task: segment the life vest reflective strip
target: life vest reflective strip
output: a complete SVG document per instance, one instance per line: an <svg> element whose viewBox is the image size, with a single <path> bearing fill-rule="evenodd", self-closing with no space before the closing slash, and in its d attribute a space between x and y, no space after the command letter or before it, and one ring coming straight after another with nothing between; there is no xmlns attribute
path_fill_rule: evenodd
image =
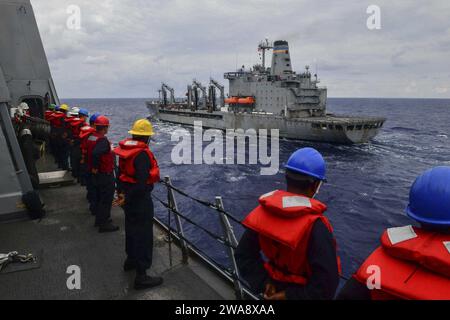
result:
<svg viewBox="0 0 450 320"><path fill-rule="evenodd" d="M130 139L127 139L120 142L118 147L114 149L114 153L119 156L119 161L120 175L119 180L126 183L137 183L135 175L136 174L134 166L134 162L136 158L141 152L145 152L148 156L150 160L150 165L149 176L146 183L149 185L154 184L160 181L160 172L158 164L153 154L150 150L147 144L142 142Z"/></svg>
<svg viewBox="0 0 450 320"><path fill-rule="evenodd" d="M450 300L450 278L448 274L450 270L450 251L445 244L450 240L450 235L431 232L409 226L402 228L395 228L387 230L382 237L382 245L372 253L355 274L354 278L366 286L368 279L371 283L376 276L373 272L373 266L379 270L381 289L371 289L371 295L373 300L384 299L442 300ZM395 239L390 232L394 229L401 229L399 235L407 240ZM407 227L412 231L408 232Z"/></svg>
<svg viewBox="0 0 450 320"><path fill-rule="evenodd" d="M106 137L94 131L87 139L86 146L87 144L87 167L90 172L93 168L93 162L92 153L96 145L99 141L103 139L107 139ZM112 150L111 151L100 156L100 161L98 169L100 173L105 173L109 174L113 173L114 167L114 156ZM110 145L109 143L108 141L108 145Z"/></svg>
<svg viewBox="0 0 450 320"><path fill-rule="evenodd" d="M249 214L243 222L245 226L255 231L259 234L259 241L261 249L265 256L268 260L264 266L272 279L280 281L305 285L312 272L308 259L307 253L310 238L313 227L316 221L321 220L330 232L334 232L328 220L323 214L326 210L326 205L314 199L309 198L297 195L284 191L275 191L271 193L263 196L259 199L260 205ZM337 263L340 273L340 261L337 256Z"/></svg>

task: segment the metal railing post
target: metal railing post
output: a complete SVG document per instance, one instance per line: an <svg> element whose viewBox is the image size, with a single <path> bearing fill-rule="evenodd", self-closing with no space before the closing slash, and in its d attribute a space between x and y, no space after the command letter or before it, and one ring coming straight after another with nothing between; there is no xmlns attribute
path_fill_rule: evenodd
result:
<svg viewBox="0 0 450 320"><path fill-rule="evenodd" d="M229 255L233 269L235 293L238 300L243 300L244 298L243 289L242 285L240 281L239 271L235 257L234 252L234 247L228 247ZM223 212L219 211L220 219L225 236L229 243L236 247L237 247L238 243L236 238L234 232L233 228L229 221L227 216ZM218 196L215 199L215 203L218 209L224 210L223 202L222 197Z"/></svg>
<svg viewBox="0 0 450 320"><path fill-rule="evenodd" d="M182 263L187 265L188 261L188 250L185 238L183 227L181 221L181 217L174 213L177 230L178 235L180 239L181 248L182 252ZM169 187L172 186L170 176L165 176L164 180L167 184L168 194L169 206L177 212L179 212L173 189ZM169 229L170 227L170 220L169 223Z"/></svg>

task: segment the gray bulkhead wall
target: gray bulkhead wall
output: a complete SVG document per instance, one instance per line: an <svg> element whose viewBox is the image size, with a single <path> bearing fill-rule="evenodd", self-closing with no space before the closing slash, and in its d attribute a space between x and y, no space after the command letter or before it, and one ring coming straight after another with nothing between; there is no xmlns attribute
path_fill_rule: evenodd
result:
<svg viewBox="0 0 450 320"><path fill-rule="evenodd" d="M25 210L20 206L22 195L33 190L31 183L15 134L10 118L9 109L7 104L10 100L10 96L8 88L1 69L0 70L0 158L0 220L2 220L2 216L9 215L15 212L19 212Z"/></svg>
<svg viewBox="0 0 450 320"><path fill-rule="evenodd" d="M18 105L25 97L39 97L44 98L48 92L52 102L59 102L53 82L47 60L30 0L0 0L0 123L1 127L0 134L0 221L13 214L25 210L21 205L22 196L32 191L33 189L11 120L9 108Z"/></svg>
<svg viewBox="0 0 450 320"><path fill-rule="evenodd" d="M44 97L47 91L54 102L58 102L58 98L53 83L47 59L41 39L32 7L29 0L0 0L0 64L10 93L12 106L16 106L21 100L21 98L28 96L37 96Z"/></svg>

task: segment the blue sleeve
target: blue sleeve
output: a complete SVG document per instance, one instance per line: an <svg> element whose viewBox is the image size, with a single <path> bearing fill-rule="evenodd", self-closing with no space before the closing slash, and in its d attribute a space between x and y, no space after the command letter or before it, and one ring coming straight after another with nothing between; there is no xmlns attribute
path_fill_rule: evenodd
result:
<svg viewBox="0 0 450 320"><path fill-rule="evenodd" d="M286 290L286 296L288 300L330 300L334 298L339 282L339 274L334 239L332 234L321 220L317 220L313 227L308 248L308 259L312 272L307 284L304 286L293 284L289 285Z"/></svg>
<svg viewBox="0 0 450 320"><path fill-rule="evenodd" d="M246 280L255 293L259 293L263 292L266 281L270 278L264 266L264 262L261 256L261 251L259 241L259 235L255 232L253 230L247 229L244 233L240 241L236 250L235 255L241 277Z"/></svg>

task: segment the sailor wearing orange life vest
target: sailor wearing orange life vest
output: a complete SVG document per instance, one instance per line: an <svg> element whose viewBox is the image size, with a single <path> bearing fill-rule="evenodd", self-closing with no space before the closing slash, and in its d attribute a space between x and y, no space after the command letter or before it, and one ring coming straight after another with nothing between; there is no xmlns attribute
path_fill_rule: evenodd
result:
<svg viewBox="0 0 450 320"><path fill-rule="evenodd" d="M134 285L135 289L142 289L154 287L162 284L163 279L159 277L149 277L146 272L152 266L153 242L153 222L154 210L151 195L154 184L159 182L160 178L160 174L158 164L153 154L150 150L148 146L149 139L154 133L151 123L147 119L142 119L135 122L134 126L129 132L133 138L120 141L119 146L114 151L119 158L119 175L118 190L119 197L115 204L122 206L125 212L125 220L126 250L127 258L124 264L124 271L136 269L136 276Z"/></svg>
<svg viewBox="0 0 450 320"><path fill-rule="evenodd" d="M95 120L101 115L98 113L94 113L89 119L89 125L86 125L80 128L80 134L79 134L81 154L80 165L80 184L86 186L87 193L86 197L89 203L89 208L92 215L96 215L94 209L96 200L95 189L92 182L92 173L87 171L87 145L88 139L95 131Z"/></svg>
<svg viewBox="0 0 450 320"><path fill-rule="evenodd" d="M50 119L52 115L55 111L56 105L54 104L49 104L47 109L44 114L44 118L46 121L50 121Z"/></svg>
<svg viewBox="0 0 450 320"><path fill-rule="evenodd" d="M76 115L70 122L71 136L71 142L70 159L73 177L77 179L81 183L80 174L81 150L81 144L80 133L81 129L86 125L86 119L89 115L88 110L81 108Z"/></svg>
<svg viewBox="0 0 450 320"><path fill-rule="evenodd" d="M326 170L324 161L319 152L311 148L305 148L297 151L291 156L286 166L287 191L277 190L261 196L259 200L260 205L249 214L242 223L249 229L243 235L236 251L236 257L241 277L246 280L254 292L264 292L264 298L269 300L300 299L333 299L339 280L340 264L336 252L336 244L333 236L331 224L324 215L327 206L314 198L325 179Z"/></svg>
<svg viewBox="0 0 450 320"><path fill-rule="evenodd" d="M65 128L65 124L69 107L67 104L62 104L54 114L51 118L50 122L53 130L54 144L54 155L58 164L59 168L65 170L69 170L69 158L70 150L69 135L67 129Z"/></svg>
<svg viewBox="0 0 450 320"><path fill-rule="evenodd" d="M119 231L119 227L112 224L111 217L111 209L115 191L115 182L114 171L115 163L111 145L106 135L108 131L110 123L108 118L104 116L99 116L95 122L96 131L90 135L87 141L87 169L91 174L92 184L96 198L94 204L93 211L96 217L95 226L99 228L100 233Z"/></svg>
<svg viewBox="0 0 450 320"><path fill-rule="evenodd" d="M406 210L407 215L419 223L420 227L409 226L389 229L384 232L381 238L381 246L372 253L340 292L338 299L369 300L389 300L394 299L417 300L450 300L450 167L437 167L427 171L416 179L410 191L409 204Z"/></svg>

